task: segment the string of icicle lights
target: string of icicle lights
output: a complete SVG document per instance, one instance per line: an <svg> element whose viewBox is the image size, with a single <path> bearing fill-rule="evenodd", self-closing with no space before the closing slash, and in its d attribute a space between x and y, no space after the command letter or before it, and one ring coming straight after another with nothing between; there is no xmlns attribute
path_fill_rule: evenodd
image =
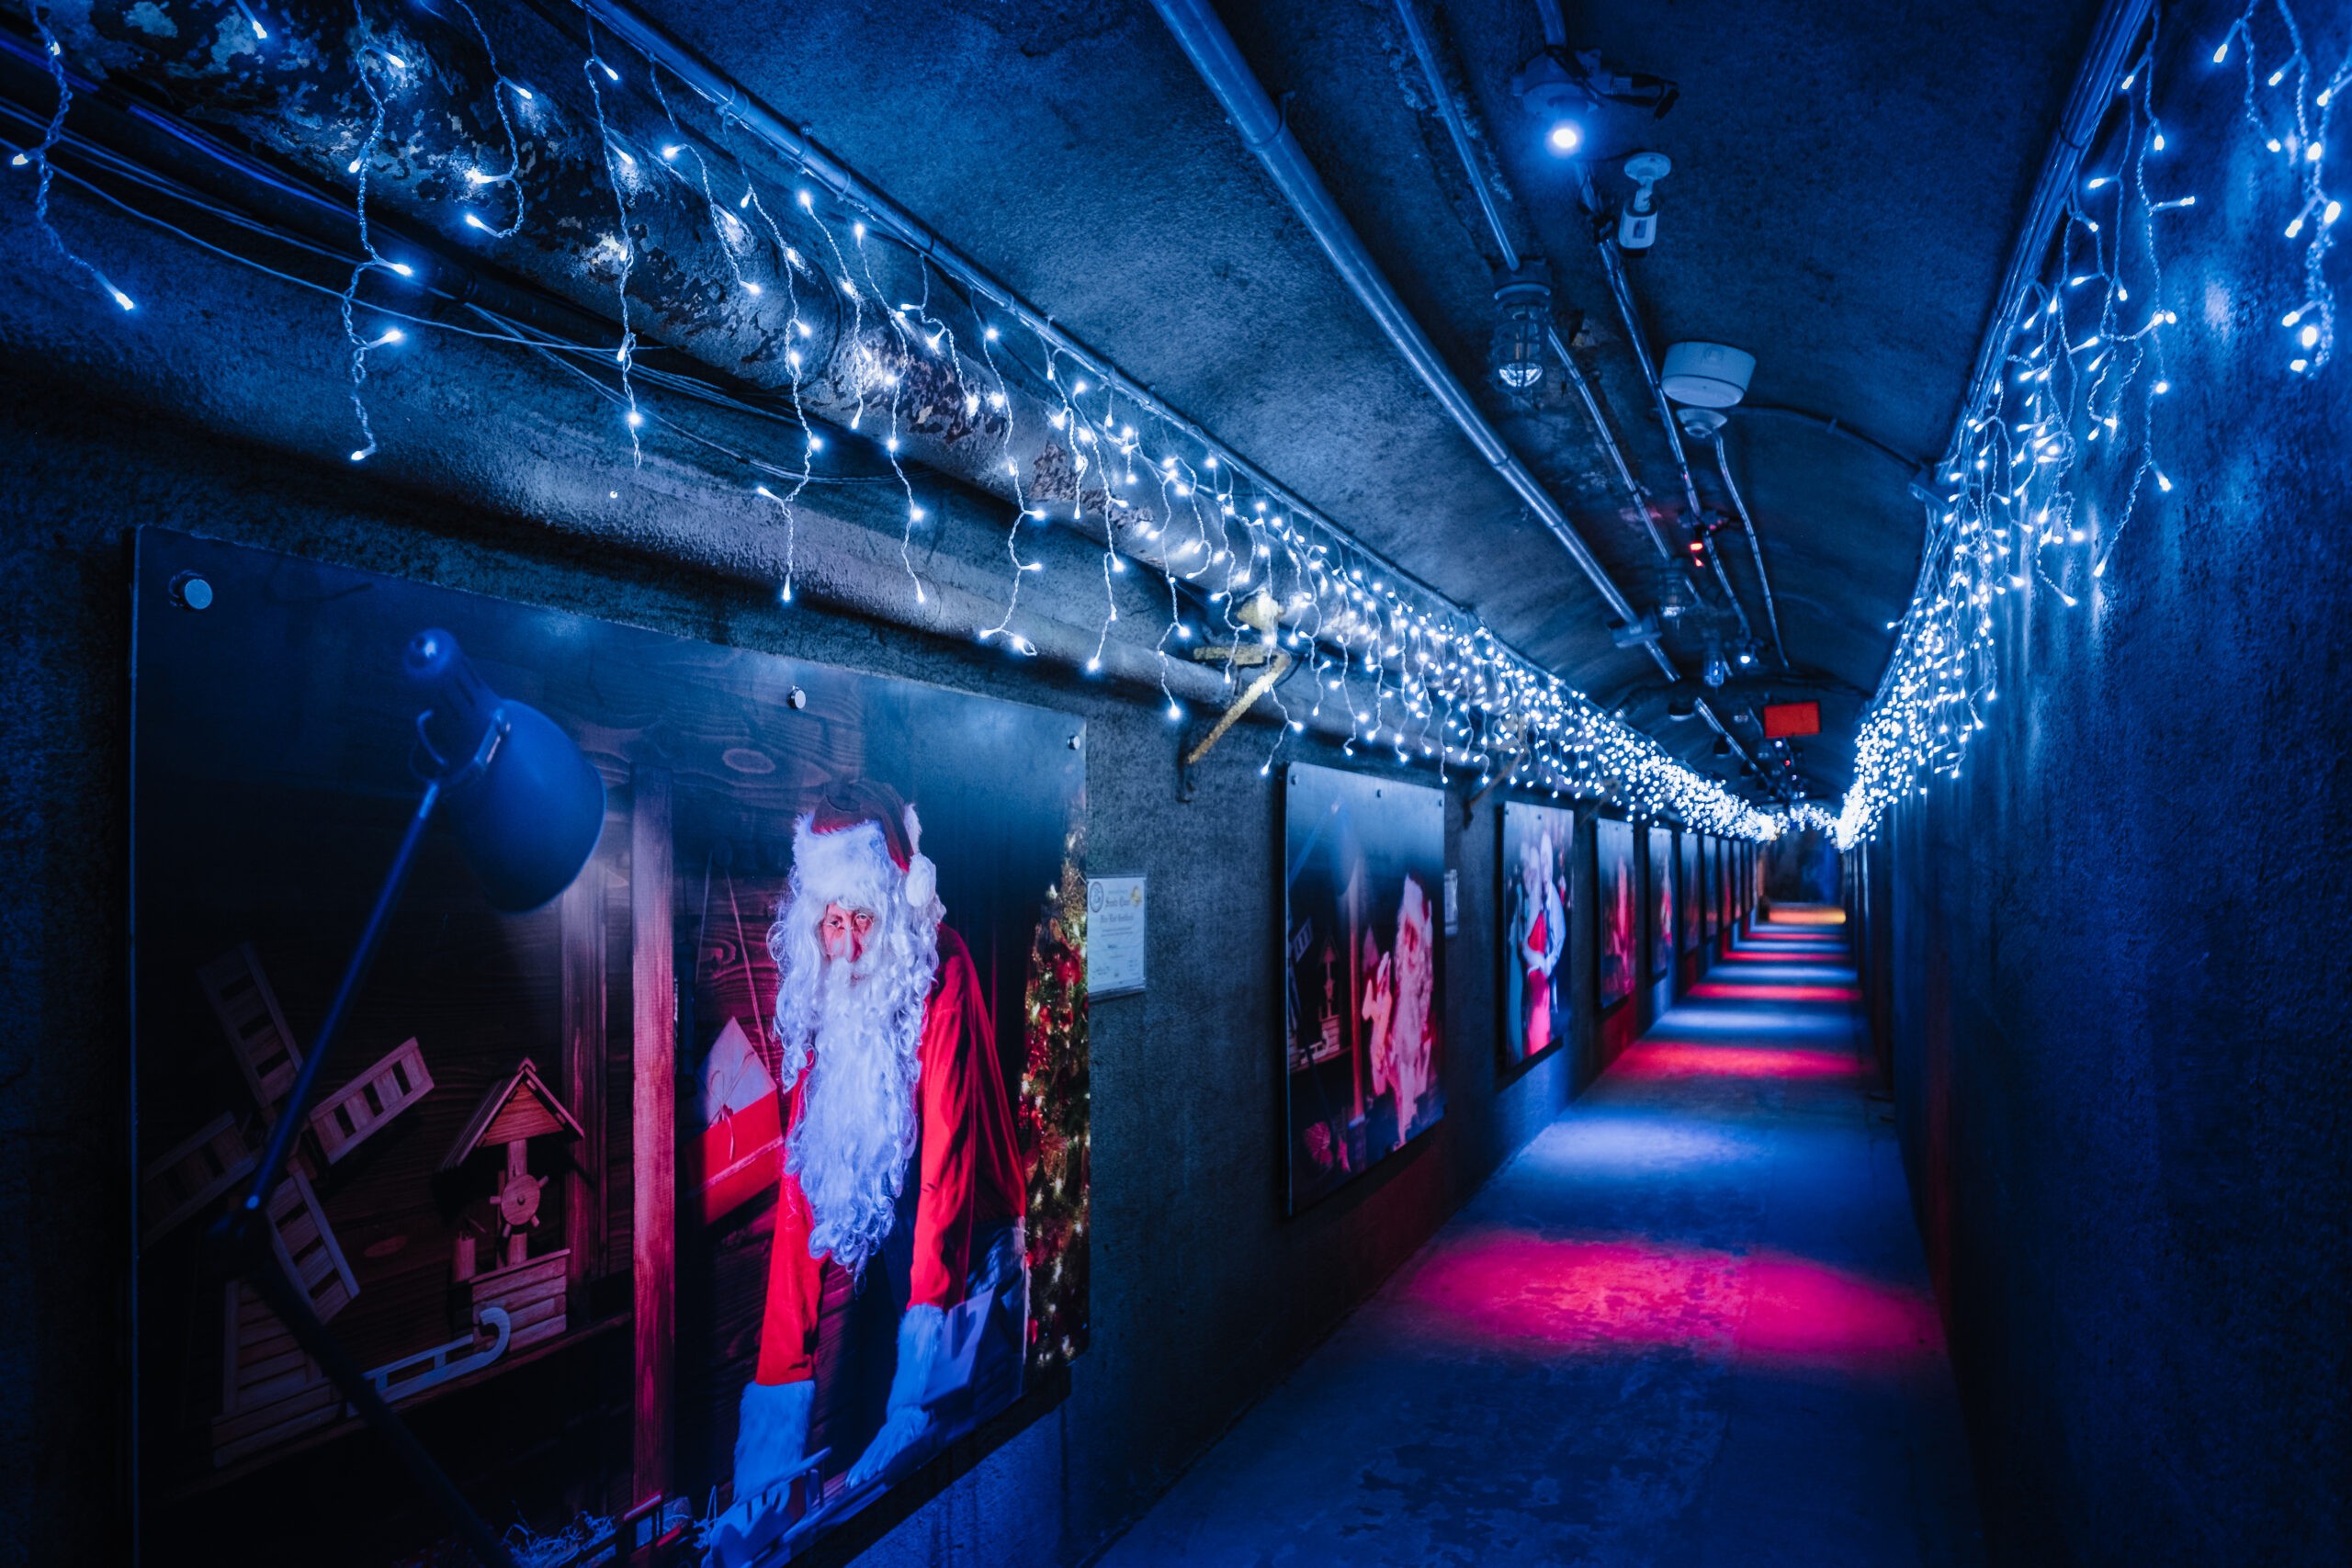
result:
<svg viewBox="0 0 2352 1568"><path fill-rule="evenodd" d="M494 259L529 218L522 172L547 156L554 129L592 127L609 197L607 230L587 237L590 272L609 279L618 339L600 353L616 432L640 462L645 439L662 429L690 435L645 395L664 382L639 362L648 310L634 288L648 222L683 215L718 239L727 288L789 345L808 341L820 310L848 311L847 345L827 379L792 346L783 451L749 457L786 539L781 602L793 602L799 498L820 475L829 422L875 441L905 494L908 595L926 600L910 546L925 509L902 458L915 397L951 396L1002 448L997 490L1012 501L1003 613L971 635L1025 658L1039 652L1021 628L1021 588L1045 564L1023 547L1035 529L1073 525L1101 543L1102 610L1091 670L1098 669L1119 611L1114 579L1136 568L1159 575L1168 593L1159 649L1169 719L1186 716L1165 679L1170 661L1211 640L1235 646L1260 637L1238 612L1269 596L1282 617L1272 635L1298 661L1306 694L1272 693L1282 721L1260 771L1270 773L1285 739L1329 715L1349 754L1382 756L1487 783L1507 771L1538 789L1598 799L1717 833L1764 836L1770 824L1744 801L1514 651L1458 606L1425 589L1114 372L995 303L1010 297L989 280L957 274L892 239L887 217L787 167L781 179L743 158L728 112L618 44L583 11L585 47L571 85L519 80L502 70L480 17L460 0L453 16L355 6L328 25L229 1L219 26L238 50L288 48L344 54L358 87L354 123L336 126L336 176L351 192L359 248L338 298L348 350L356 465L382 450L368 414L368 360L379 352L412 353L429 329L504 339L584 370L590 356L476 311L493 330L457 326L405 310L385 289L413 271L368 222L391 159L443 175L447 230ZM85 269L48 220L49 152L65 131L68 54L39 6L31 9L60 96L48 134L13 160L39 169L41 231ZM450 96L487 94L491 138L468 137ZM388 114L399 119L398 146L382 147ZM717 121L683 125L680 102ZM100 280L125 313L136 301Z"/></svg>
<svg viewBox="0 0 2352 1568"><path fill-rule="evenodd" d="M1966 411L1942 478L1952 492L1932 513L1921 580L1904 618L1894 657L1860 729L1855 776L1836 823L1841 848L1870 835L1896 799L1927 790L1922 774L1959 777L1971 738L1986 728L1983 710L2001 695L1995 642L1995 602L2045 590L2071 611L2091 594L2137 513L2176 490L2160 459L2154 415L2171 389L2165 344L2181 324L2164 274L2162 237L2171 225L2199 220L2197 193L2180 187L2179 143L2160 115L2154 71L2162 19L2120 83L2124 116L2104 155L2088 161L2059 223L2054 269L2025 288L2006 314L2004 365ZM2300 300L2275 325L2277 367L2295 378L2316 377L2334 356L2335 300L2324 269L2344 207L2328 185L2333 113L2352 81L2352 58L2324 69L2308 51L2304 29L2285 0L2255 0L2226 26L2199 62L2243 75L2243 122L2287 190L2279 235L2300 270ZM2094 521L2077 495L2081 480L2095 476L2101 484L2121 479L2123 501L2109 518Z"/></svg>
<svg viewBox="0 0 2352 1568"><path fill-rule="evenodd" d="M1820 805L1802 801L1792 805L1776 806L1769 811L1775 829L1774 838L1810 829L1835 836L1838 826L1838 817Z"/></svg>

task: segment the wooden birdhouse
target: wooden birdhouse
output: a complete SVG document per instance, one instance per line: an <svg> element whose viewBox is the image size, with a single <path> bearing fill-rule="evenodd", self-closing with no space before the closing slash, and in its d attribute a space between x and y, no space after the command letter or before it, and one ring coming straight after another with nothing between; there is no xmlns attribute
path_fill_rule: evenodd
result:
<svg viewBox="0 0 2352 1568"><path fill-rule="evenodd" d="M565 1326L565 1291L568 1247L531 1258L527 1235L538 1224L544 1177L533 1177L526 1167L530 1140L549 1135L583 1139L583 1131L526 1058L514 1075L492 1085L440 1168L445 1173L461 1168L484 1146L503 1145L504 1159L491 1193L501 1245L500 1262L489 1270L477 1271L474 1236L461 1234L456 1245L455 1277L469 1289L472 1316L493 1305L506 1311L513 1327L512 1348L562 1333Z"/></svg>

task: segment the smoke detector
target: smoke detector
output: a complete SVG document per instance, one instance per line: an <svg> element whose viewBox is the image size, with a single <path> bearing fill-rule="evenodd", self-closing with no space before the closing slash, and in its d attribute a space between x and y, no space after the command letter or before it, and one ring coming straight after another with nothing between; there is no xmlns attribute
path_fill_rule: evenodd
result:
<svg viewBox="0 0 2352 1568"><path fill-rule="evenodd" d="M1668 347L1662 367L1661 386L1667 396L1677 402L1706 409L1721 409L1737 404L1745 395L1757 361L1751 354L1720 344L1684 342Z"/></svg>

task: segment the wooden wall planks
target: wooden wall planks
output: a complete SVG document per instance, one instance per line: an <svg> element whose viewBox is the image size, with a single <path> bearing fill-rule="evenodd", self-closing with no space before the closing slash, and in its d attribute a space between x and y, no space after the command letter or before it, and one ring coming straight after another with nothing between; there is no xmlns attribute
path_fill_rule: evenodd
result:
<svg viewBox="0 0 2352 1568"><path fill-rule="evenodd" d="M634 1378L633 1495L639 1504L660 1500L667 1493L672 1447L674 1310L675 1003L673 921L672 778L663 769L639 765L635 769L631 835L633 993L632 1080Z"/></svg>
<svg viewBox="0 0 2352 1568"><path fill-rule="evenodd" d="M580 1297L586 1280L604 1271L605 1243L606 1134L605 1106L605 1066L606 1007L605 907L607 875L602 851L560 898L558 915L560 948L561 1055L560 1090L585 1136L565 1177L563 1215L570 1257L569 1280L574 1313L585 1321L587 1303Z"/></svg>

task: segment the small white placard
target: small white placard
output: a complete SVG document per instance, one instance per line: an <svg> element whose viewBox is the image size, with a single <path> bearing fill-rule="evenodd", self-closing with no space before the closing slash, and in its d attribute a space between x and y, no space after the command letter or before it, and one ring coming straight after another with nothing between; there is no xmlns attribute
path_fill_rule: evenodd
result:
<svg viewBox="0 0 2352 1568"><path fill-rule="evenodd" d="M1140 875L1089 877L1087 944L1088 996L1097 998L1142 993L1146 988L1146 878Z"/></svg>
<svg viewBox="0 0 2352 1568"><path fill-rule="evenodd" d="M1459 870L1450 867L1444 874L1443 887L1443 931L1445 935L1452 936L1459 933Z"/></svg>

